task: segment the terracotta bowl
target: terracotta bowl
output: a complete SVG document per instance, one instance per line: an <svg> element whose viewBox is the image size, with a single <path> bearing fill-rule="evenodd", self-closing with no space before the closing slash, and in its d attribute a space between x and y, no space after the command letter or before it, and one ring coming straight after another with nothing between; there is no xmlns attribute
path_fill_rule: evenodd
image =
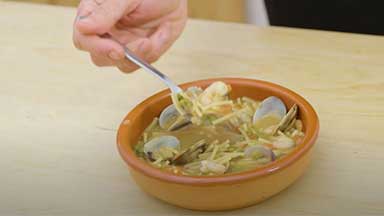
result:
<svg viewBox="0 0 384 216"><path fill-rule="evenodd" d="M278 193L293 183L306 169L310 161L313 147L319 131L319 123L317 115L311 105L302 97L290 90L275 84L258 80L235 78L223 78L221 79L211 79L192 82L180 85L184 89L191 86L207 87L210 83L220 80L230 84L233 89L230 95L234 98L245 96L260 100L272 95L281 98L288 107L296 103L299 107L299 116L303 122L305 135L302 142L292 153L281 159L273 162L263 167L243 172L218 176L212 176L198 177L178 175L155 168L140 160L135 154L132 148L137 142L141 133L164 108L171 103L169 90L162 91L150 97L135 107L125 118L118 131L117 140L118 149L122 157L129 166L132 177L144 191L163 201L185 208L197 210L226 210L249 206L260 202Z"/></svg>

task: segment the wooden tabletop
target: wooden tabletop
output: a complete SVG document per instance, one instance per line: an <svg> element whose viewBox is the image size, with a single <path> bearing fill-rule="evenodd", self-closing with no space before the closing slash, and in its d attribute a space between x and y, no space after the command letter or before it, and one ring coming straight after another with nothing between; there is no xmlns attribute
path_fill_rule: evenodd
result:
<svg viewBox="0 0 384 216"><path fill-rule="evenodd" d="M150 197L141 191L132 180L124 163L117 152L115 143L116 129L126 113L142 100L165 87L157 79L142 71L127 75L120 73L115 68L98 68L92 65L87 55L74 49L71 40L72 23L76 9L70 8L5 2L0 1L0 24L1 28L0 45L0 172L0 215L209 215L205 213L177 208ZM305 175L292 186L276 196L256 206L230 212L208 213L211 215L384 215L384 209L384 53L384 37L282 28L262 28L246 25L190 20L184 33L172 49L155 65L179 83L212 77L243 77L267 80L283 85L299 93L311 102L319 114L321 128L312 163Z"/></svg>

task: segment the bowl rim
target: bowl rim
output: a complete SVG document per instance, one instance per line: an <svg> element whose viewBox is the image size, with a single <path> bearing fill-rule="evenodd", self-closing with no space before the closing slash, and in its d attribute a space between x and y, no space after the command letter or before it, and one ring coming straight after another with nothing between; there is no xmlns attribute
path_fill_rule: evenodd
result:
<svg viewBox="0 0 384 216"><path fill-rule="evenodd" d="M221 81L231 83L236 83L242 85L257 85L261 88L266 88L274 91L279 90L287 97L290 98L301 107L300 111L310 119L310 124L306 125L306 132L301 145L292 152L281 159L277 160L259 168L253 169L247 171L230 174L215 176L188 176L161 170L150 165L138 158L130 146L124 147L125 144L121 142L122 136L128 136L128 134L122 134L122 128L133 118L140 113L140 111L155 101L161 100L169 96L170 92L167 88L147 98L132 109L124 118L119 127L117 134L117 146L119 153L125 162L133 169L153 178L171 183L201 186L206 186L219 184L231 184L249 180L273 174L280 171L294 163L313 147L319 132L319 122L317 114L311 105L301 96L291 90L277 84L261 80L244 78L226 77L224 78L215 78L192 81L179 85L184 89L194 85L205 85L217 81Z"/></svg>

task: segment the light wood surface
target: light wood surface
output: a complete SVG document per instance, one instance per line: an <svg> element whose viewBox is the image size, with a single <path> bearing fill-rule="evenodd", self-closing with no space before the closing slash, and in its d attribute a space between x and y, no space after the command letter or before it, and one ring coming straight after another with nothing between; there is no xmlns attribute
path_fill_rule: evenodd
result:
<svg viewBox="0 0 384 216"><path fill-rule="evenodd" d="M188 2L188 11L189 17L201 19L217 20L221 21L242 22L246 21L245 0L189 0ZM81 0L12 0L17 1L39 3L69 6L77 6Z"/></svg>
<svg viewBox="0 0 384 216"><path fill-rule="evenodd" d="M384 145L383 136L384 114L384 37L279 28L259 28L247 25L205 22L191 20L181 38L156 65L179 83L211 77L235 76L268 80L288 87L307 98L317 110L321 123L320 135L314 153L314 159L305 175L291 187L278 195L256 206L230 212L209 213L189 211L165 204L144 194L133 182L125 165L117 153L115 143L116 129L126 113L142 100L164 87L157 79L141 71L126 76L113 68L98 68L92 65L87 55L74 49L71 42L71 26L76 11L72 8L0 2L0 23L1 29L0 46L0 123L0 215L199 215L384 215Z"/></svg>

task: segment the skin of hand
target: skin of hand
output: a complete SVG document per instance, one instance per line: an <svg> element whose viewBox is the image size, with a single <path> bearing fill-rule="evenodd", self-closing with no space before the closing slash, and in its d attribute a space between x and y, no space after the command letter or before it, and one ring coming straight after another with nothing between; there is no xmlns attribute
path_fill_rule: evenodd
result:
<svg viewBox="0 0 384 216"><path fill-rule="evenodd" d="M137 55L150 63L156 61L175 41L179 37L183 30L187 20L187 0L82 0L79 5L76 19L74 23L73 32L73 40L75 47L81 50L89 52L93 63L98 66L116 66L123 72L132 72L138 68L135 64L124 58L124 50L121 45L111 39L106 38L105 35L109 35L126 46Z"/></svg>

